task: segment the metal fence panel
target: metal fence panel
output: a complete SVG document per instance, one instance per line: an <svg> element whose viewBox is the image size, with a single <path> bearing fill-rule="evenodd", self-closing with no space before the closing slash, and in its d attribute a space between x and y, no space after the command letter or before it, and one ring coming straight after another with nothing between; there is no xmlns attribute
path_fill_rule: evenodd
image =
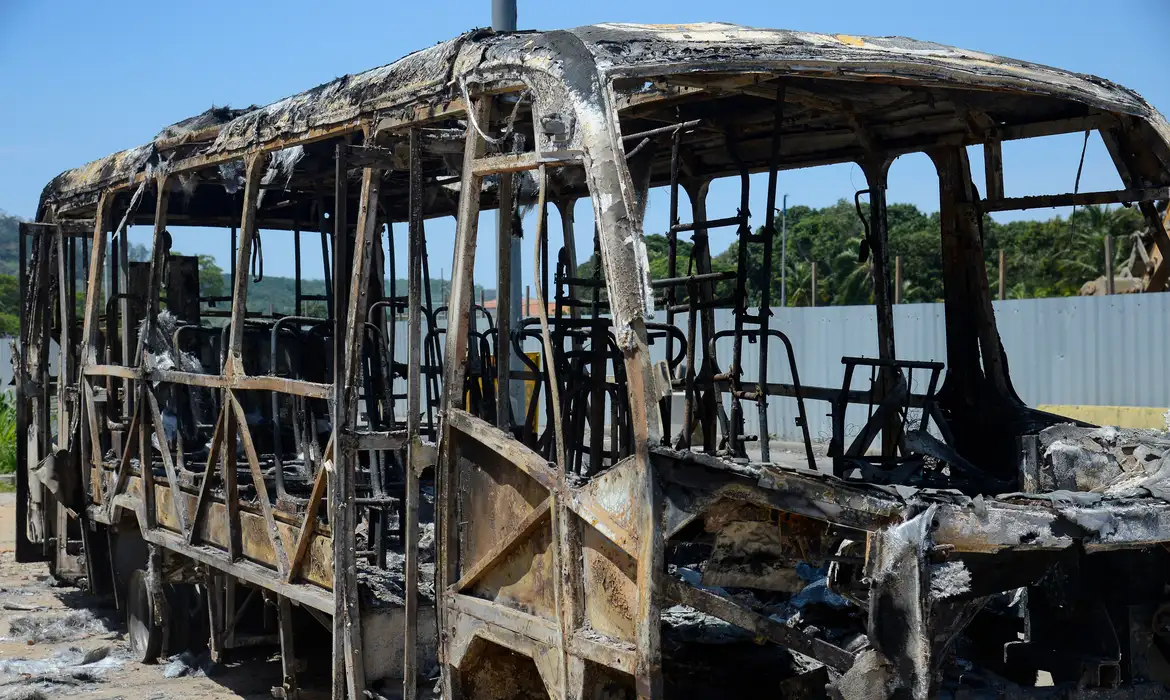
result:
<svg viewBox="0 0 1170 700"><path fill-rule="evenodd" d="M1015 389L1027 404L1101 405L1170 407L1170 370L1160 351L1170 346L1170 294L1130 294L1107 297L1074 297L993 302ZM772 327L783 331L792 342L802 385L839 387L843 376L842 355L875 357L877 349L875 309L869 306L773 308ZM902 304L894 308L897 355L902 359L946 362L943 304ZM800 440L795 399L771 398L768 433L778 440ZM831 433L828 403L807 402L810 432L814 440L825 441ZM770 382L791 382L791 374L782 343L774 341L769 344L768 373ZM743 380L754 381L758 374L759 343L743 343ZM12 380L10 338L0 338L0 387L8 388ZM728 367L733 349L730 337L717 342L717 357L722 370ZM403 362L406 355L406 326L401 320L397 324L395 357ZM755 405L744 405L747 434L759 435ZM730 310L716 311L716 325L719 330L731 330L734 321ZM855 428L865 420L864 407L853 408L846 422ZM651 347L654 359L665 358L664 342ZM533 341L525 349L538 349Z"/></svg>
<svg viewBox="0 0 1170 700"><path fill-rule="evenodd" d="M1015 388L1027 404L1112 405L1154 407L1170 407L1169 369L1159 353L1170 344L1170 294L1104 296L997 301L993 305ZM802 385L839 387L843 377L842 355L875 357L877 348L875 308L873 306L774 308L772 326L784 332L792 341ZM947 362L943 304L899 304L894 311L897 356L901 359ZM768 431L776 440L800 440L795 399L771 398ZM831 435L828 403L809 401L806 406L813 440L824 441ZM782 344L773 342L769 346L768 381L790 382L790 373ZM758 374L758 344L743 343L743 380L754 381ZM731 363L732 341L728 337L717 344L717 356L722 370ZM745 406L746 433L759 435L755 406ZM722 309L716 313L716 327L721 330L732 328L732 312ZM855 430L865 419L864 408L852 408L846 422ZM855 378L855 388L865 388L866 376ZM657 360L663 356L662 348L653 348Z"/></svg>

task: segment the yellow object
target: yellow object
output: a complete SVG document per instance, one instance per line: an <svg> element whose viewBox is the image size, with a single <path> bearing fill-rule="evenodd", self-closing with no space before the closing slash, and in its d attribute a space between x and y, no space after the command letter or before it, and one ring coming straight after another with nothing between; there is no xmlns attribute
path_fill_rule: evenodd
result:
<svg viewBox="0 0 1170 700"><path fill-rule="evenodd" d="M525 396L530 403L535 385L535 380L524 380ZM529 352L525 353L531 361L535 363L537 367L541 367L541 353L537 352ZM540 414L539 410L540 396L535 397L538 408L535 414L533 430L538 432L540 424ZM465 400L464 410L470 410L470 401L468 396ZM524 408L525 412L524 416L516 417L522 420L526 417L529 404L526 404ZM498 392L498 383L493 380L493 385ZM488 360L494 364L494 358ZM529 371L526 366L524 371Z"/></svg>
<svg viewBox="0 0 1170 700"><path fill-rule="evenodd" d="M1075 405L1037 405L1036 409L1099 425L1107 425L1130 428L1166 430L1166 408L1150 407Z"/></svg>

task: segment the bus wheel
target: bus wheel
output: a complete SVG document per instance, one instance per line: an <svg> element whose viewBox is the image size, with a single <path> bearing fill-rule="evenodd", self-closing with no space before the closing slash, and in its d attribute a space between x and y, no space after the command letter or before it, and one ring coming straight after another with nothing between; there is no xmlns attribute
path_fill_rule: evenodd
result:
<svg viewBox="0 0 1170 700"><path fill-rule="evenodd" d="M162 631L155 621L154 605L147 581L146 572L141 569L135 569L131 574L128 581L126 606L127 614L127 626L132 658L143 663L155 663L161 651Z"/></svg>

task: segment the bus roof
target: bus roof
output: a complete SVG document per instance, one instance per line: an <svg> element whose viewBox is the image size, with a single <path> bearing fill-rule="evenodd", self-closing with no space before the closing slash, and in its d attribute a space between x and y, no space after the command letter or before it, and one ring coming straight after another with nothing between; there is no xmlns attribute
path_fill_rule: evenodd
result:
<svg viewBox="0 0 1170 700"><path fill-rule="evenodd" d="M90 208L102 189L130 184L138 176L164 164L183 170L226 162L253 148L271 150L359 128L362 122L396 114L404 122L437 110L457 108L461 97L457 77L474 74L477 64L488 59L563 60L567 46L576 57L583 47L593 59L593 65L560 66L561 70L594 70L603 78L644 78L705 72L755 72L815 79L847 80L878 84L959 89L1051 98L1095 110L1131 115L1152 127L1163 143L1170 143L1170 129L1161 115L1136 93L1103 78L902 37L866 37L752 28L720 23L676 25L602 24L561 31L500 33L479 29L416 52L387 65L354 75L347 75L265 106L243 109L215 108L167 127L147 144L121 151L58 175L43 190L40 209L52 204L65 211Z"/></svg>

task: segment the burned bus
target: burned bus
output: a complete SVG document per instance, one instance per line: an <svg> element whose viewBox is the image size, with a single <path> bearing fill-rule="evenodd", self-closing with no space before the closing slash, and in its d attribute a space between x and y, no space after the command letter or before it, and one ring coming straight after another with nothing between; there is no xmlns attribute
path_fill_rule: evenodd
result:
<svg viewBox="0 0 1170 700"><path fill-rule="evenodd" d="M472 33L257 109L217 108L166 128L151 141L66 172L51 180L21 238L22 318L18 361L19 555L112 596L126 612L133 653L145 662L199 643L218 658L244 646L280 645L284 697L295 697L311 672L338 697L595 698L732 697L752 692L808 697L1159 697L1170 678L1170 521L1163 435L1083 425L1027 407L1015 391L989 295L981 231L988 212L1118 202L1140 208L1152 247L1170 249L1158 208L1170 195L1170 126L1139 95L1104 79L911 39L826 35L730 25L607 25L548 32ZM876 309L877 356L843 358L841 386L802 385L793 340L771 318L778 180L834 162L858 164L869 200L858 202ZM887 201L889 163L910 153L927 154L938 173L946 334L946 363L900 357L893 327ZM1090 131L1104 140L1124 189L1013 198L1004 195L1003 143ZM262 240L297 250L294 314L248 311ZM171 252L180 226L231 242L230 295L201 293L198 260ZM642 224L652 187L669 194L668 272L652 279ZM748 426L783 403L793 406L805 453L786 460ZM427 222L456 217L449 298L432 294ZM496 306L476 303L473 274L477 254L496 261ZM713 270L710 235L733 231L742 264L730 272ZM740 189L738 207L708 212L708 187L724 178ZM151 227L149 260L129 260L127 229ZM807 419L813 409L832 414L832 436L814 445ZM535 302L518 311L516 278L532 268ZM304 234L321 243L321 269L301 269ZM751 345L781 350L781 368L747 362ZM575 252L583 235L600 261L586 272ZM1164 255L1145 285L1161 291L1170 273ZM751 184L766 186L766 209L749 212ZM982 149L986 181L972 180L971 149ZM326 278L325 294L303 294L301 277ZM497 211L495 235L480 235L481 212ZM590 204L592 227L573 221L577 200ZM859 429L845 416L863 407Z"/></svg>

